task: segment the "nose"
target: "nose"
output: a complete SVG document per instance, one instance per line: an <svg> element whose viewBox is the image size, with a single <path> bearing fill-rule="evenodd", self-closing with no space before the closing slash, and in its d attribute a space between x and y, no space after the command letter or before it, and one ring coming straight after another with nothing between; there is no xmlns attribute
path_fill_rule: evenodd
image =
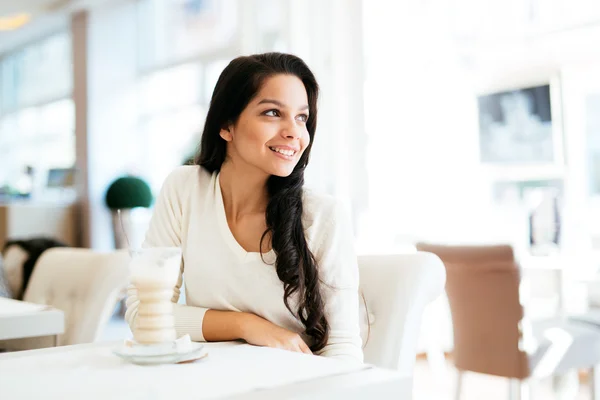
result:
<svg viewBox="0 0 600 400"><path fill-rule="evenodd" d="M291 120L293 121L288 121L284 126L281 132L282 136L288 139L297 139L301 137L302 133L301 127L297 124L295 120Z"/></svg>

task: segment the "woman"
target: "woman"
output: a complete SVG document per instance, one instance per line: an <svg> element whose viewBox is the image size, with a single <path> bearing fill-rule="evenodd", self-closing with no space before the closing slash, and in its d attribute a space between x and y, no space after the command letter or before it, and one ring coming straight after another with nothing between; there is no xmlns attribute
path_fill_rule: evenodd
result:
<svg viewBox="0 0 600 400"><path fill-rule="evenodd" d="M358 271L351 230L339 205L331 198L313 194L303 189L304 175L316 129L318 86L313 74L300 58L288 54L270 53L236 58L223 70L213 93L195 166L179 167L167 178L159 194L144 246L180 246L184 254L178 285L174 288L173 303L178 301L184 273L187 305L176 305L174 311L177 335L189 334L194 341L217 341L242 340L252 344L359 361L363 360L359 324ZM133 329L138 302L136 287L130 286L126 319Z"/></svg>

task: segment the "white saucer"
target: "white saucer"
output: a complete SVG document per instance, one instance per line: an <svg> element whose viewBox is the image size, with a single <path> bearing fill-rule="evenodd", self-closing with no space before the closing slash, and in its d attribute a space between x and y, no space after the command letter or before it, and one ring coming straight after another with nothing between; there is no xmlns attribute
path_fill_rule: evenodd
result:
<svg viewBox="0 0 600 400"><path fill-rule="evenodd" d="M151 345L142 345L128 339L113 349L113 353L119 357L131 363L143 365L170 364L186 362L203 358L208 354L204 346L200 343L191 342L188 335L187 335L173 342Z"/></svg>

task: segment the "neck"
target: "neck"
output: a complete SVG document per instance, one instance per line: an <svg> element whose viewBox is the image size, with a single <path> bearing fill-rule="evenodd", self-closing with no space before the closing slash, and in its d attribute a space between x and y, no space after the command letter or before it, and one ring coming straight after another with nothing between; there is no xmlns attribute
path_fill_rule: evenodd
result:
<svg viewBox="0 0 600 400"><path fill-rule="evenodd" d="M219 180L225 208L227 215L235 219L249 214L260 213L265 213L268 202L268 195L266 186L268 175L259 172L251 168L239 168L232 162L228 160L222 166L220 171Z"/></svg>

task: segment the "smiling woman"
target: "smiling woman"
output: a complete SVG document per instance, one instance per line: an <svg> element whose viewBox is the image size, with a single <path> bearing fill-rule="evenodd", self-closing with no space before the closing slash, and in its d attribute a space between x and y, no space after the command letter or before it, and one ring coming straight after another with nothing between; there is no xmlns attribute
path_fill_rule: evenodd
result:
<svg viewBox="0 0 600 400"><path fill-rule="evenodd" d="M182 246L183 262L179 281L174 290L173 302L177 302L184 273L187 305L179 305L174 309L178 335L189 334L193 340L221 341L242 339L253 344L360 361L363 357L359 327L358 270L351 229L343 207L331 198L304 190L304 175L316 131L318 86L313 74L300 58L287 54L268 53L236 58L226 67L219 78L212 97L195 166L180 167L168 177L160 194L145 242L146 246ZM138 302L136 286L130 286L126 320L135 328Z"/></svg>

